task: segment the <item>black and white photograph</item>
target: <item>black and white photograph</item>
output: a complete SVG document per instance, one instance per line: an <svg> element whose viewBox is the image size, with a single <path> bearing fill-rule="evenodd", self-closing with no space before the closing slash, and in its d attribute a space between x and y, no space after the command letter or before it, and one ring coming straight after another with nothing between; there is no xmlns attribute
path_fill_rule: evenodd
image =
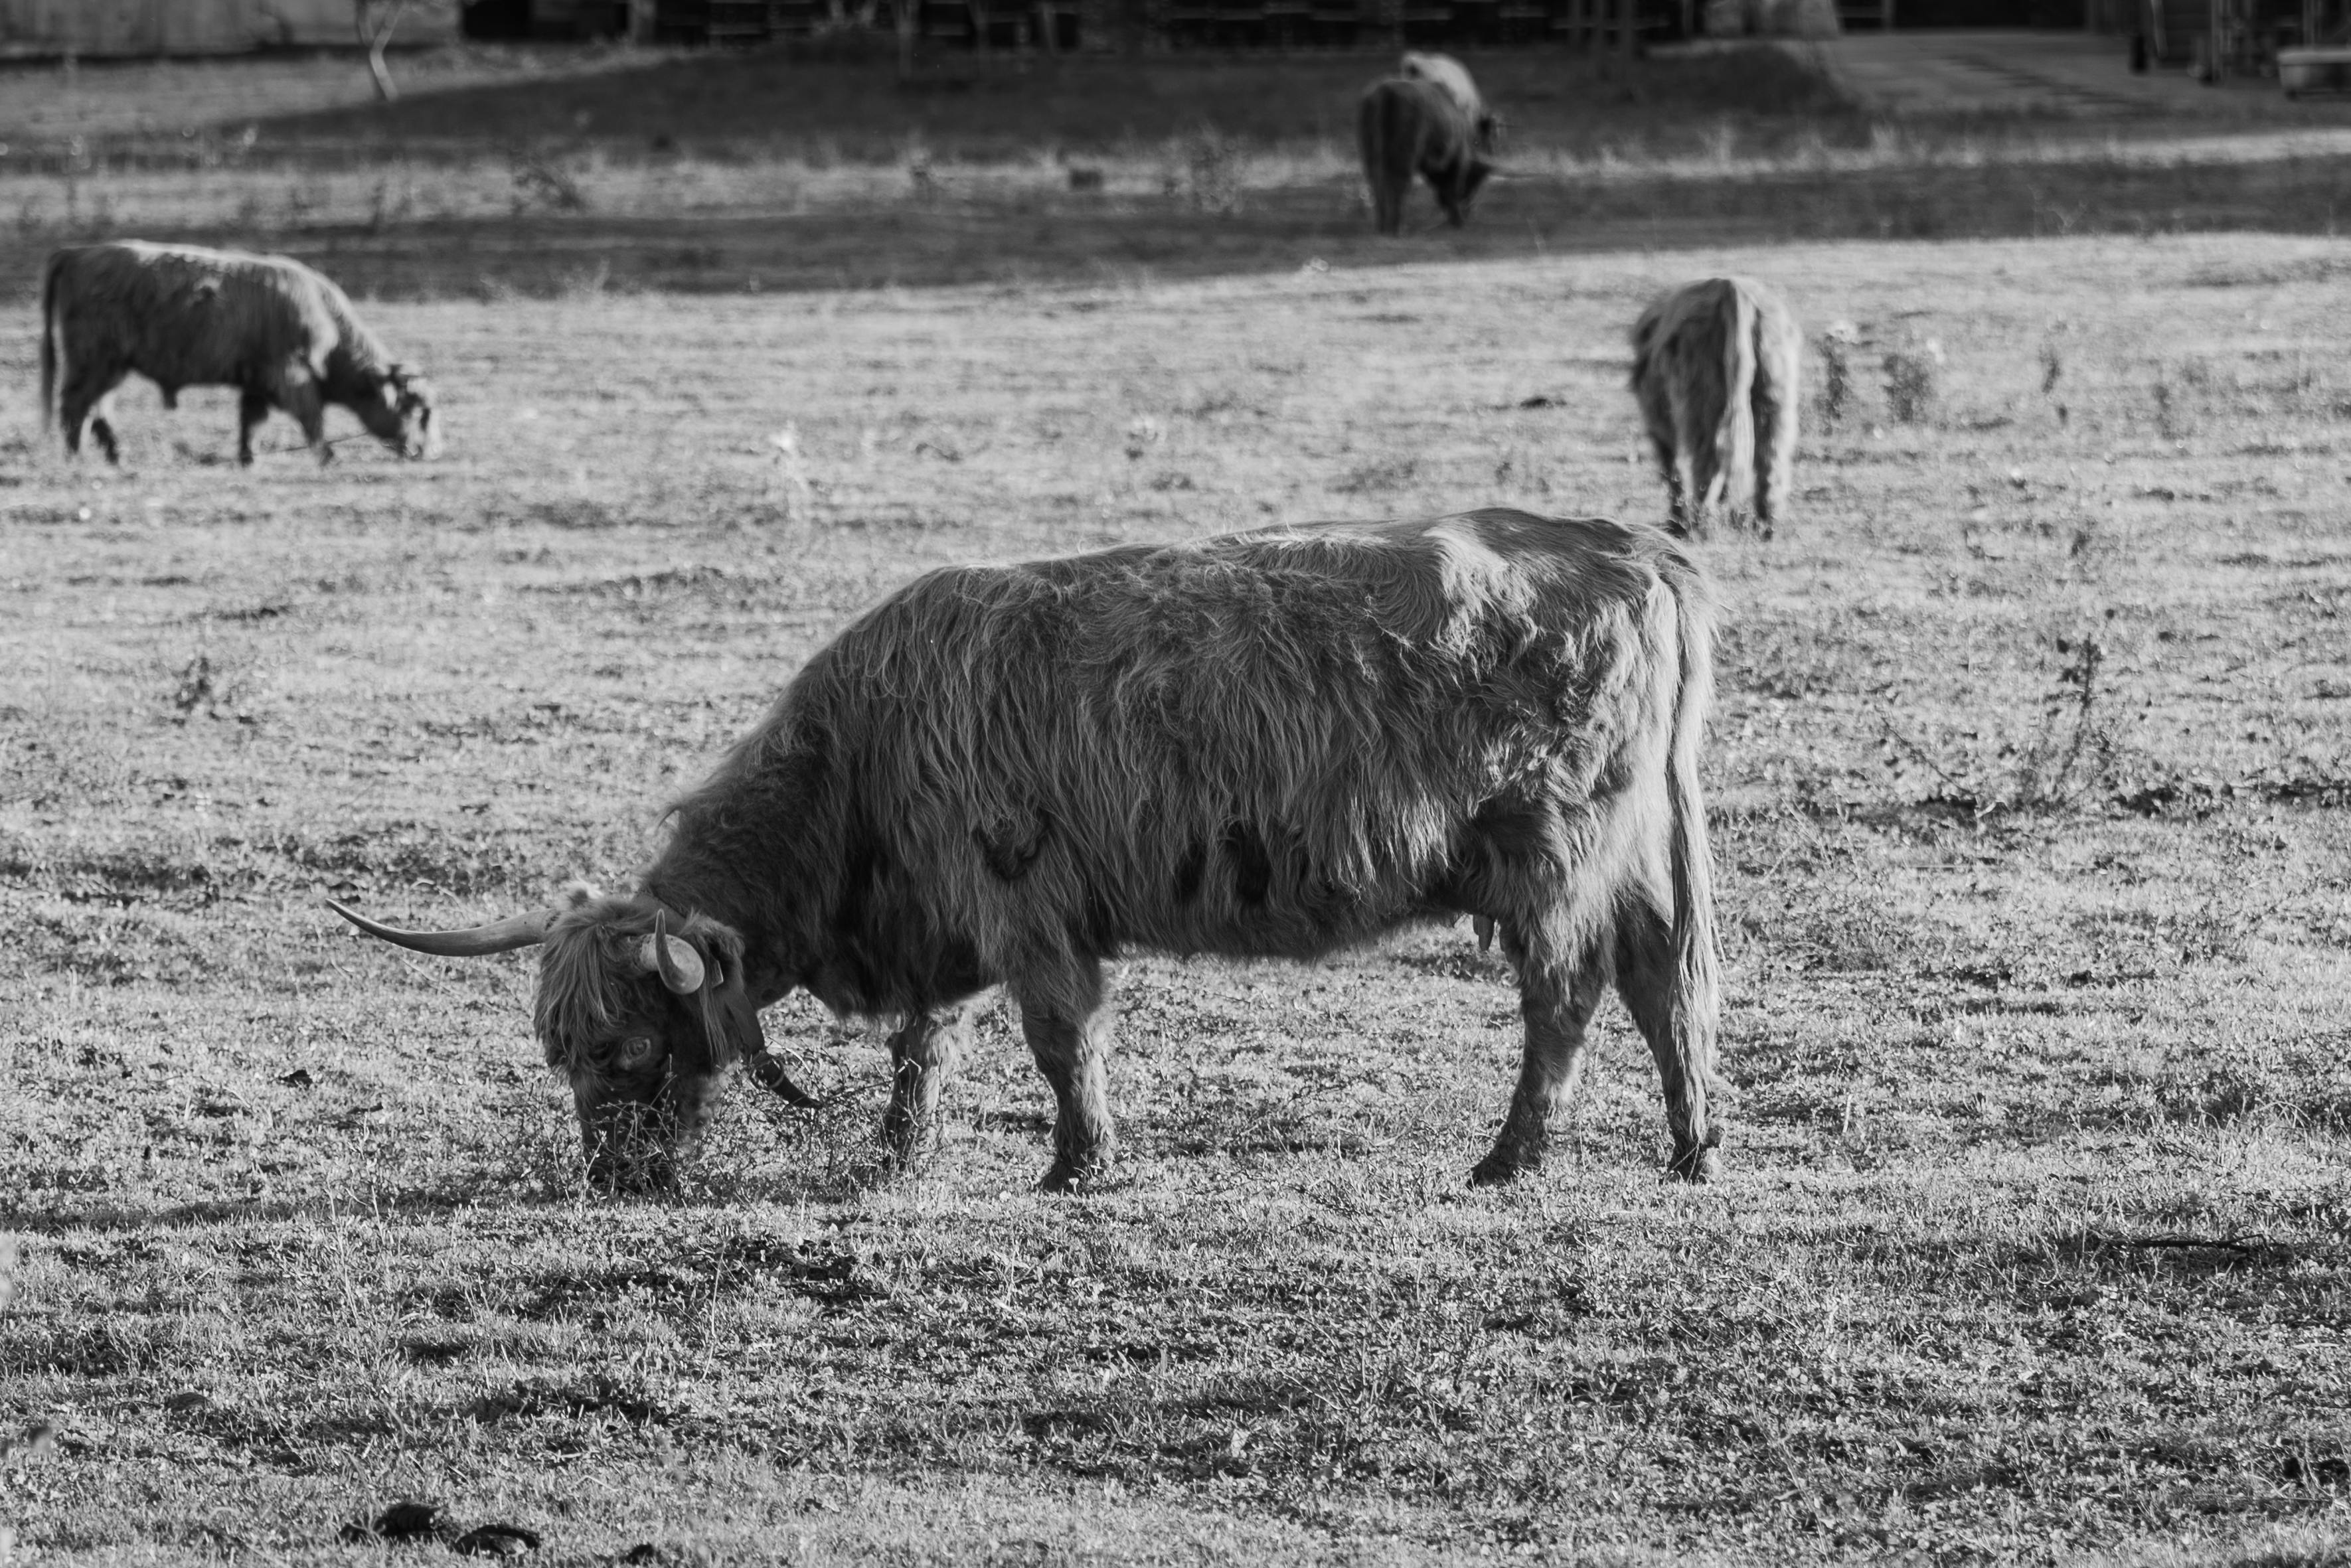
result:
<svg viewBox="0 0 2351 1568"><path fill-rule="evenodd" d="M0 1568L319 1563L1024 1568L1468 1565L2351 1568L2351 0L0 0Z"/></svg>

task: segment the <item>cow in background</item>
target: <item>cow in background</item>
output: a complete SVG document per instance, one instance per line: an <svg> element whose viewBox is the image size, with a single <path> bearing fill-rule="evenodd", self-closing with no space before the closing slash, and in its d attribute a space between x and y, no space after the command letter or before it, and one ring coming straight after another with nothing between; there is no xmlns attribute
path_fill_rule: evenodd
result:
<svg viewBox="0 0 2351 1568"><path fill-rule="evenodd" d="M1405 202L1416 173L1426 180L1447 220L1457 228L1464 223L1468 208L1493 168L1479 152L1473 119L1449 89L1433 81L1398 77L1381 79L1368 87L1360 100L1358 117L1359 152L1372 197L1376 230L1384 235L1401 233Z"/></svg>
<svg viewBox="0 0 2351 1568"><path fill-rule="evenodd" d="M1719 512L1737 525L1751 511L1762 537L1770 538L1790 490L1798 429L1801 335L1793 316L1776 294L1750 278L1719 277L1690 283L1664 294L1642 313L1632 330L1632 385L1669 491L1668 528L1679 537L1702 537Z"/></svg>
<svg viewBox="0 0 2351 1568"><path fill-rule="evenodd" d="M758 1010L802 988L840 1015L891 1019L893 1083L883 1131L895 1155L914 1155L969 1031L968 998L1001 983L1058 1105L1049 1190L1094 1179L1112 1157L1104 964L1128 950L1311 960L1419 921L1472 915L1495 925L1516 975L1526 1038L1509 1115L1472 1179L1499 1183L1542 1163L1552 1111L1573 1092L1592 1014L1613 980L1662 1072L1675 1175L1702 1180L1713 1173L1717 946L1698 757L1711 685L1712 598L1697 563L1660 529L1491 509L1424 521L1308 525L1008 566L936 570L893 595L810 660L768 714L673 811L671 837L631 894L590 894L466 931L404 932L333 906L366 932L410 948L455 957L541 946L536 1022L548 1061L570 1084L592 1166L611 1179L659 1180L696 1133L719 1071L735 1061L787 1099L807 1100L765 1043Z"/></svg>
<svg viewBox="0 0 2351 1568"><path fill-rule="evenodd" d="M1396 75L1405 78L1425 80L1441 89L1452 98L1470 121L1477 151L1489 156L1494 152L1500 128L1499 119L1488 106L1467 68L1458 59L1441 53L1408 51L1401 58Z"/></svg>
<svg viewBox="0 0 2351 1568"><path fill-rule="evenodd" d="M85 423L110 462L119 462L119 446L109 417L113 392L133 371L156 382L167 410L187 385L229 385L240 390L238 461L252 463L252 433L274 406L295 418L322 465L331 456L322 428L325 405L345 406L383 444L406 457L431 457L439 447L431 389L423 379L392 359L335 284L292 258L129 241L59 249L47 262L42 290L41 387L44 418L61 422L68 453L78 454Z"/></svg>

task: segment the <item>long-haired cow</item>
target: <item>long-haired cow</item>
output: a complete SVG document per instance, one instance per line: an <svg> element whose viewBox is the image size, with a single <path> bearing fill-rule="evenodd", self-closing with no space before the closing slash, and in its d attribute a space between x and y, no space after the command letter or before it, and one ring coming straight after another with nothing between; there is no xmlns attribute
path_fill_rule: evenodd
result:
<svg viewBox="0 0 2351 1568"><path fill-rule="evenodd" d="M335 284L292 258L129 241L60 249L47 260L42 293L41 388L44 416L61 422L68 453L78 453L86 423L110 462L119 461L119 447L109 417L113 392L133 371L157 382L167 409L187 385L229 385L240 390L238 462L251 464L253 431L275 406L295 418L322 464L331 455L323 433L324 407L331 403L351 410L371 433L403 456L428 457L438 449L431 388L422 378L391 358Z"/></svg>
<svg viewBox="0 0 2351 1568"><path fill-rule="evenodd" d="M1480 152L1474 120L1447 87L1430 80L1400 77L1379 79L1365 89L1358 107L1359 151L1379 234L1401 233L1404 205L1416 172L1426 182L1450 224L1460 227L1478 192L1493 169Z"/></svg>
<svg viewBox="0 0 2351 1568"><path fill-rule="evenodd" d="M1522 999L1524 1057L1506 1122L1474 1179L1497 1183L1541 1162L1550 1114L1576 1082L1588 1019L1613 977L1661 1071L1677 1175L1712 1174L1717 949L1698 759L1711 675L1710 595L1697 565L1666 534L1646 526L1492 510L1424 521L1302 526L1012 566L934 570L867 613L816 654L711 777L674 806L672 834L632 894L568 901L467 932L400 932L334 905L362 930L417 950L458 956L543 944L535 1022L549 1063L570 1082L590 1157L608 1174L629 1174L622 1143L651 1144L653 1173L695 1135L716 1071L739 1059L764 1085L806 1103L763 1040L758 1010L802 988L840 1014L889 1019L895 1082L883 1126L894 1154L914 1154L967 1031L967 998L1002 983L1059 1105L1049 1189L1102 1170L1112 1149L1103 964L1125 949L1311 960L1415 921L1470 914L1499 927Z"/></svg>
<svg viewBox="0 0 2351 1568"><path fill-rule="evenodd" d="M1470 122L1478 152L1490 155L1495 151L1501 121L1485 101L1466 67L1448 54L1410 51L1402 56L1396 71L1399 77L1425 80L1443 89L1457 103Z"/></svg>
<svg viewBox="0 0 2351 1568"><path fill-rule="evenodd" d="M1801 335L1792 314L1775 293L1749 278L1717 277L1687 284L1659 298L1642 313L1632 331L1632 385L1669 490L1669 529L1679 535L1702 537L1718 511L1742 520L1750 501L1763 538L1770 538L1792 482L1798 427Z"/></svg>

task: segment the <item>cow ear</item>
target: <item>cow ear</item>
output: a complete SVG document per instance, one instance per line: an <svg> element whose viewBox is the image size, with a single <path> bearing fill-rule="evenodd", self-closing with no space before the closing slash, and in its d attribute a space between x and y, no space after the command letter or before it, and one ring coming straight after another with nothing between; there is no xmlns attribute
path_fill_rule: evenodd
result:
<svg viewBox="0 0 2351 1568"><path fill-rule="evenodd" d="M592 884L582 879L567 884L559 894L557 901L559 907L567 910L577 909L597 899L601 894Z"/></svg>

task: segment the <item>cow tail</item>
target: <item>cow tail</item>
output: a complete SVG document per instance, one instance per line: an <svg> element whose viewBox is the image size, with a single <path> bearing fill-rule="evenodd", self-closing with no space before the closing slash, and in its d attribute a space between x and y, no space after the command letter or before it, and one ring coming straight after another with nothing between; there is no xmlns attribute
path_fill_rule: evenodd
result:
<svg viewBox="0 0 2351 1568"><path fill-rule="evenodd" d="M1679 666L1668 759L1669 856L1672 904L1671 927L1676 973L1671 1028L1693 1078L1693 1102L1702 1107L1714 1077L1714 1041L1718 1020L1719 946L1715 919L1711 854L1699 773L1705 726L1712 695L1713 606L1704 580L1686 563L1667 577L1675 601Z"/></svg>
<svg viewBox="0 0 2351 1568"><path fill-rule="evenodd" d="M1725 504L1734 507L1753 493L1756 431L1751 405L1753 384L1758 372L1754 346L1756 329L1756 303L1746 288L1728 284L1729 295L1722 370L1724 402L1717 440L1718 471L1726 488Z"/></svg>
<svg viewBox="0 0 2351 1568"><path fill-rule="evenodd" d="M59 368L59 328L56 317L58 282L64 260L62 252L50 257L44 270L41 309L41 338L39 349L42 428L45 432L52 427L57 414L56 392Z"/></svg>

